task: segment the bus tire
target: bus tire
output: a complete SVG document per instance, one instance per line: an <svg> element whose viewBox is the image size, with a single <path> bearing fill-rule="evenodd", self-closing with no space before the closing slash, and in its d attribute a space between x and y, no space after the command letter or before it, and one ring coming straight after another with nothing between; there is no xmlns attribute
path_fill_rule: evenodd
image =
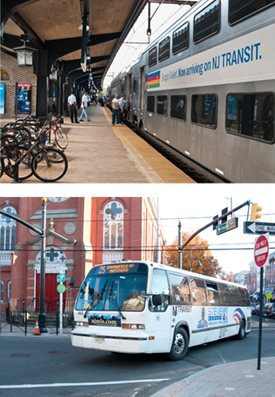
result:
<svg viewBox="0 0 275 397"><path fill-rule="evenodd" d="M237 337L237 339L242 340L246 337L245 325L245 321L243 320L241 320L239 330Z"/></svg>
<svg viewBox="0 0 275 397"><path fill-rule="evenodd" d="M189 345L189 338L187 333L185 329L183 328L177 328L175 332L173 341L171 349L168 355L169 359L174 361L183 359L184 357L187 353Z"/></svg>

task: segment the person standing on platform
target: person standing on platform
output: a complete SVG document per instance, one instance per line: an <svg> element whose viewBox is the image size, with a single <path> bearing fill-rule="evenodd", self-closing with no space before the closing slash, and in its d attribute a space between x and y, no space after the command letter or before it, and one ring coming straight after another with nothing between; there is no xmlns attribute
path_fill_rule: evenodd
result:
<svg viewBox="0 0 275 397"><path fill-rule="evenodd" d="M81 103L81 114L78 121L82 121L83 117L85 117L87 122L90 121L90 120L86 112L86 108L88 107L88 96L86 90L82 96Z"/></svg>
<svg viewBox="0 0 275 397"><path fill-rule="evenodd" d="M74 123L78 123L77 116L77 101L75 96L72 92L68 98L67 103L68 101L68 106L70 113L71 122Z"/></svg>
<svg viewBox="0 0 275 397"><path fill-rule="evenodd" d="M123 95L122 96L119 100L120 116L120 121L122 124L125 120L126 118L126 108L127 102L126 97L127 96Z"/></svg>
<svg viewBox="0 0 275 397"><path fill-rule="evenodd" d="M118 124L120 124L120 110L119 103L118 94L115 94L115 96L112 101L112 123L113 125Z"/></svg>

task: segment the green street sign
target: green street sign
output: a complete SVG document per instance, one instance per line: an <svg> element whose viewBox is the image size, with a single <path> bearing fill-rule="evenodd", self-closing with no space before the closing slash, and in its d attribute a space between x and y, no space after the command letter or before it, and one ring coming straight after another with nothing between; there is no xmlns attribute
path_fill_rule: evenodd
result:
<svg viewBox="0 0 275 397"><path fill-rule="evenodd" d="M66 275L62 273L63 274L58 274L57 277L57 282L62 283L66 281Z"/></svg>
<svg viewBox="0 0 275 397"><path fill-rule="evenodd" d="M216 234L219 235L234 229L238 227L238 218L231 218L226 222L221 224L216 227Z"/></svg>
<svg viewBox="0 0 275 397"><path fill-rule="evenodd" d="M66 288L64 284L59 284L57 287L57 292L60 293L64 293L66 290Z"/></svg>

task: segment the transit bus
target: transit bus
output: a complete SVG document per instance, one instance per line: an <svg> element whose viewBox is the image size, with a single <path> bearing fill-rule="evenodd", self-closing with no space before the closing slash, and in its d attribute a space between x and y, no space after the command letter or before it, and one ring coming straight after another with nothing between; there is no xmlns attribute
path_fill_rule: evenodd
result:
<svg viewBox="0 0 275 397"><path fill-rule="evenodd" d="M195 273L181 270L157 263L136 261L104 264L93 267L85 278L79 290L75 304L74 313L75 327L71 332L72 345L78 347L101 350L119 353L167 353L171 360L178 360L183 358L190 347L236 335L237 339L244 339L251 329L251 310L248 292L244 286Z"/></svg>

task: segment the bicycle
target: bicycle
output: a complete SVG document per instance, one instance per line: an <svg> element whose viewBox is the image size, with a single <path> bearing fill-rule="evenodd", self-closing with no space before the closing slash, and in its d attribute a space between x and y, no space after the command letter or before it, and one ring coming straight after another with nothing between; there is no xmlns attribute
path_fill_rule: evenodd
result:
<svg viewBox="0 0 275 397"><path fill-rule="evenodd" d="M47 141L51 144L52 142L51 138L51 134L55 135L54 136L53 143L57 145L60 149L65 150L67 147L69 142L67 133L61 126L60 116L52 116L45 122L45 126L48 125L49 127L49 140Z"/></svg>
<svg viewBox="0 0 275 397"><path fill-rule="evenodd" d="M38 179L44 182L53 182L57 181L63 177L67 171L68 167L68 162L65 154L61 151L52 147L47 147L44 145L47 132L42 128L35 142L28 147L19 144L15 137L8 135L1 136L0 159L0 178L4 173L18 182L25 180L34 174Z"/></svg>

